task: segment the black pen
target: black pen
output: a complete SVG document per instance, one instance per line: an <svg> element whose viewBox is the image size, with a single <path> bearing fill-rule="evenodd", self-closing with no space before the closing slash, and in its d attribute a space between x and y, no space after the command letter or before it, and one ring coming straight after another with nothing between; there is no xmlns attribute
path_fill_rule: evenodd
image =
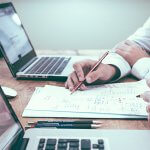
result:
<svg viewBox="0 0 150 150"><path fill-rule="evenodd" d="M28 122L28 124L44 124L42 123L49 124L56 124L54 123L59 124L102 124L102 121L96 120L84 120L86 121L82 120L78 120L76 121L42 121L32 122Z"/></svg>
<svg viewBox="0 0 150 150"><path fill-rule="evenodd" d="M47 124L42 123L44 124L38 124L33 127L38 128L66 128L70 129L68 128L73 129L90 129L95 128L99 128L103 125L91 124L61 124L57 125Z"/></svg>

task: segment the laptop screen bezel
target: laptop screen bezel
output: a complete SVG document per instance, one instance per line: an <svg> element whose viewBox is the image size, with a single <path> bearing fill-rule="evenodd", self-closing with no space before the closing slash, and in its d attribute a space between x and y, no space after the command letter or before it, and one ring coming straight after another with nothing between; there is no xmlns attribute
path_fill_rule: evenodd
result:
<svg viewBox="0 0 150 150"><path fill-rule="evenodd" d="M21 22L21 26L28 40L28 41L30 44L32 48L32 50L24 56L22 57L16 62L12 64L8 61L10 60L8 59L4 49L1 43L0 44L0 49L2 52L2 54L11 72L14 77L16 77L16 73L27 63L32 59L37 56L32 44L31 43L31 42ZM18 15L12 3L10 2L8 3L4 3L0 4L0 9L2 8L6 8L11 6L15 13Z"/></svg>
<svg viewBox="0 0 150 150"><path fill-rule="evenodd" d="M19 131L17 132L15 137L13 137L12 142L11 140L8 146L9 147L14 148L12 147L17 147L15 146L20 144L18 143L23 139L24 131L22 126L15 113L12 107L9 103L8 100L4 94L3 90L2 89L0 84L0 93L4 101L12 116L14 120L20 127L21 128L17 130Z"/></svg>

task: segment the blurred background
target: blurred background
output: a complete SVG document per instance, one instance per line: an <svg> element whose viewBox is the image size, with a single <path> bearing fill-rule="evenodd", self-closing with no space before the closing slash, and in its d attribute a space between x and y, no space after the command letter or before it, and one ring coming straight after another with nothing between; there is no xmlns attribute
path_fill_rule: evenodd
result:
<svg viewBox="0 0 150 150"><path fill-rule="evenodd" d="M35 49L101 49L112 48L116 44L121 41L125 39L136 31L136 29L143 25L143 24L150 15L150 0L12 0L13 3L24 26Z"/></svg>

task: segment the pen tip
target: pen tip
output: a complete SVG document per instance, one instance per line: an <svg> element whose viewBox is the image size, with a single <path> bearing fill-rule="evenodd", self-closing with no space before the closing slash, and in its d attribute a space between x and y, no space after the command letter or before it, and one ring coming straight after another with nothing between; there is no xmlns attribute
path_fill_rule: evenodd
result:
<svg viewBox="0 0 150 150"><path fill-rule="evenodd" d="M142 96L140 95L135 96L138 98L139 98Z"/></svg>
<svg viewBox="0 0 150 150"><path fill-rule="evenodd" d="M104 122L97 120L93 120L93 123L96 124L102 124Z"/></svg>
<svg viewBox="0 0 150 150"><path fill-rule="evenodd" d="M99 128L103 126L98 124L97 124L93 124L92 123L91 128Z"/></svg>
<svg viewBox="0 0 150 150"><path fill-rule="evenodd" d="M71 95L76 91L74 90L72 91L71 91L70 95Z"/></svg>

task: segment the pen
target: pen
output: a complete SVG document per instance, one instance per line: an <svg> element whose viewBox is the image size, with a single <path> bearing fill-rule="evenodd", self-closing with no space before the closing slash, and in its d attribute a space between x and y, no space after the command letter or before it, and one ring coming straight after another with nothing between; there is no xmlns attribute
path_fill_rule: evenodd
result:
<svg viewBox="0 0 150 150"><path fill-rule="evenodd" d="M79 81L79 82L75 87L71 93L72 94L82 85L88 75L96 69L101 63L104 58L108 55L109 51L107 51L107 52L103 54L101 58L99 60L93 67L89 72L89 74L88 72L86 76L85 76L83 81Z"/></svg>
<svg viewBox="0 0 150 150"><path fill-rule="evenodd" d="M56 125L46 124L42 123L44 124L38 124L33 127L38 128L52 128L50 127L59 128L63 128L78 129L90 129L95 128L99 128L103 125L91 124L62 124Z"/></svg>
<svg viewBox="0 0 150 150"><path fill-rule="evenodd" d="M28 122L28 124L36 124L49 123L53 124L57 123L62 124L71 124L69 123L74 124L101 124L102 122L103 121L95 120L84 120L86 121L80 120L76 120L78 121L42 121L32 122Z"/></svg>
<svg viewBox="0 0 150 150"><path fill-rule="evenodd" d="M139 98L142 96L140 95L135 96L138 98Z"/></svg>
<svg viewBox="0 0 150 150"><path fill-rule="evenodd" d="M140 94L135 97L139 98L143 98L145 101L150 102L150 91L145 91L145 92Z"/></svg>

